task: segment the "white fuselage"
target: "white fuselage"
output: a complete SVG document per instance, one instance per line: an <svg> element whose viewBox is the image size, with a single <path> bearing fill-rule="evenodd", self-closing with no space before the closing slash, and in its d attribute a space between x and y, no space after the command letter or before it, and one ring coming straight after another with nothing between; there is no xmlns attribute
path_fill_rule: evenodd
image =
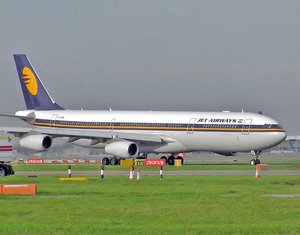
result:
<svg viewBox="0 0 300 235"><path fill-rule="evenodd" d="M72 129L85 131L86 130L98 132L104 131L113 133L154 134L161 136L170 141L164 141L160 143L141 141L135 141L139 146L140 152L151 153L169 153L199 151L224 152L244 152L254 150L263 150L275 146L285 139L286 134L283 128L274 120L266 116L254 113L220 112L170 112L148 111L101 111L55 110L47 111L28 110L16 112L16 115L23 117L34 113L35 119L33 125L46 128ZM97 141L87 138L80 138L72 141L72 143L84 146L100 148L104 148L106 144L106 140Z"/></svg>

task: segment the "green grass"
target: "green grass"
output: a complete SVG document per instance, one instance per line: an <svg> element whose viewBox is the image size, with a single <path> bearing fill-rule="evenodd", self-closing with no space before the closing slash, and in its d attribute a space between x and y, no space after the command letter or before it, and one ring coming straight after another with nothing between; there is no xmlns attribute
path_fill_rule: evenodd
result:
<svg viewBox="0 0 300 235"><path fill-rule="evenodd" d="M102 182L95 177L89 181L81 182L59 182L57 176L39 176L35 179L22 176L12 176L0 179L0 183L38 183L38 196L0 196L0 207L2 212L0 216L1 234L300 234L299 220L300 214L300 198L275 198L261 196L267 194L300 194L300 176L262 176L260 180L256 181L253 176L169 176L161 180L156 176L145 176L139 181L129 181L127 176L106 176Z"/></svg>
<svg viewBox="0 0 300 235"><path fill-rule="evenodd" d="M165 170L172 171L178 171L187 170L191 171L198 170L252 170L256 168L253 166L236 164L238 165L228 165L230 164L218 165L204 164L202 165L185 165L181 167L169 166L164 167ZM68 167L68 164L39 164L35 165L25 164L13 164L13 167L16 172L19 171L67 171ZM72 164L72 171L100 171L100 164ZM290 165L269 165L269 170L298 170L298 164L292 164ZM129 171L130 167L126 166L123 167L119 166L105 166L105 170L120 171ZM150 171L157 170L159 167L139 167L143 171Z"/></svg>
<svg viewBox="0 0 300 235"><path fill-rule="evenodd" d="M67 171L68 167L68 164L12 164L14 171L59 171ZM99 171L100 169L100 165L98 164L71 164L72 168L72 170L77 171Z"/></svg>

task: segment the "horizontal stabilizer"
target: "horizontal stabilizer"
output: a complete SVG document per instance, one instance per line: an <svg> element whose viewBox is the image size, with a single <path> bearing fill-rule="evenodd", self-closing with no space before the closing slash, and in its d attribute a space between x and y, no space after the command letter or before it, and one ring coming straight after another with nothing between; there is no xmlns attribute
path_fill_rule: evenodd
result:
<svg viewBox="0 0 300 235"><path fill-rule="evenodd" d="M31 113L26 116L21 116L6 114L0 114L0 116L4 117L15 118L22 120L28 123L32 123L32 125L35 121L35 115L33 112Z"/></svg>

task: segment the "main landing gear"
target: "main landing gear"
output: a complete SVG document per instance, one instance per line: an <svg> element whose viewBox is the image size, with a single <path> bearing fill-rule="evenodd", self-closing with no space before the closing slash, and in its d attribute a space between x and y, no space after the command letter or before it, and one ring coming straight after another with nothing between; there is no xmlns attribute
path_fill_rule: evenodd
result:
<svg viewBox="0 0 300 235"><path fill-rule="evenodd" d="M251 153L251 154L253 158L253 159L250 160L250 165L251 165L253 166L261 163L259 157L259 153L260 155L261 151L257 151L256 149L256 151L252 150Z"/></svg>
<svg viewBox="0 0 300 235"><path fill-rule="evenodd" d="M102 160L102 165L120 165L120 161L126 159L124 158L119 158L112 156L114 157L104 157ZM173 165L175 164L175 160L181 160L182 166L184 161L184 160L182 156L179 156L175 157L177 154L175 156L173 155L167 156L169 157L163 156L159 159L165 159L167 165ZM139 159L147 159L148 153L142 153L136 158Z"/></svg>
<svg viewBox="0 0 300 235"><path fill-rule="evenodd" d="M170 155L169 157L163 156L159 159L164 159L166 160L166 164L170 165L174 165L175 161L175 159L177 160L181 160L182 166L184 161L182 156L178 156L176 159L174 155Z"/></svg>
<svg viewBox="0 0 300 235"><path fill-rule="evenodd" d="M123 160L125 160L125 158L118 158L114 156L112 157L104 157L102 160L102 165L120 165L120 161ZM147 159L148 154L146 153L142 153L136 158L139 159Z"/></svg>
<svg viewBox="0 0 300 235"><path fill-rule="evenodd" d="M102 160L102 165L119 165L121 160L125 160L125 158L109 157L104 157Z"/></svg>

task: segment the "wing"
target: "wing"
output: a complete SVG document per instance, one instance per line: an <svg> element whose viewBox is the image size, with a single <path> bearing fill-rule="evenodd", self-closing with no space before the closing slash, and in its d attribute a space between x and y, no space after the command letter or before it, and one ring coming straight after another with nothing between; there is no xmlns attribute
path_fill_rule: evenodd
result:
<svg viewBox="0 0 300 235"><path fill-rule="evenodd" d="M12 134L18 137L21 137L28 134L45 134L50 136L54 138L57 137L71 137L79 139L81 138L106 139L111 139L116 138L129 140L134 141L152 142L156 143L160 143L164 142L171 143L177 141L168 135L151 133L127 133L115 131L95 130L68 129L56 128L55 127L49 128L43 128L35 127L31 128L15 127L0 127L0 130L4 131L4 132Z"/></svg>

